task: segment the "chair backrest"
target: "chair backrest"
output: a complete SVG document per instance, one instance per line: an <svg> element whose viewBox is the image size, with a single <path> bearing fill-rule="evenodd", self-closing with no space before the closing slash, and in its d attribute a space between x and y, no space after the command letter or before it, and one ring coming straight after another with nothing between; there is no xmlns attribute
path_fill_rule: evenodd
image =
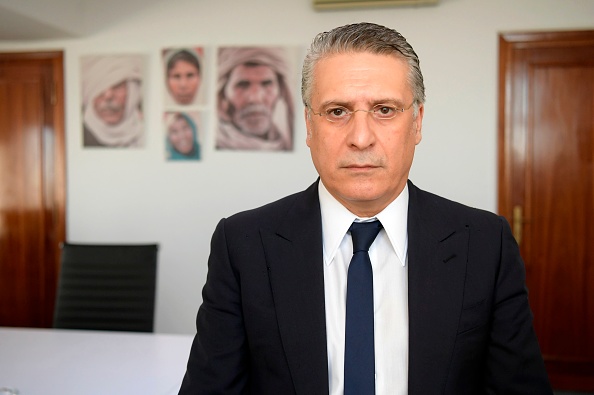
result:
<svg viewBox="0 0 594 395"><path fill-rule="evenodd" d="M54 316L53 328L153 332L154 316L158 244L137 245L75 244L63 243L61 253L61 265Z"/></svg>

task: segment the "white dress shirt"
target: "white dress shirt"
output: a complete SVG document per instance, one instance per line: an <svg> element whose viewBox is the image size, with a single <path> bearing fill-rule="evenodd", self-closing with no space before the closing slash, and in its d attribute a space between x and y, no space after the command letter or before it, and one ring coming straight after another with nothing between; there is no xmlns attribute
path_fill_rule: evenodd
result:
<svg viewBox="0 0 594 395"><path fill-rule="evenodd" d="M374 217L381 221L383 227L370 248L369 253L373 271L375 364L376 374L376 395L406 395L408 375L408 305L407 240L408 188L406 185L401 194L380 213ZM351 237L347 232L352 222L356 220L368 220L368 218L359 218L349 211L332 196L320 180L319 193L322 221L327 342L330 395L342 395L344 383L344 362L347 274L349 265L353 252Z"/></svg>

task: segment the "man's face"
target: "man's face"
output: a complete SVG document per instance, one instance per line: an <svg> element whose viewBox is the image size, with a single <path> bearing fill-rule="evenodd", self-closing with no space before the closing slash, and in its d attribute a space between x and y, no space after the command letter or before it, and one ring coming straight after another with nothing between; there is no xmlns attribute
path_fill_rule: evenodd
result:
<svg viewBox="0 0 594 395"><path fill-rule="evenodd" d="M238 65L231 73L224 91L224 104L232 121L243 133L265 138L272 125L272 114L280 93L279 83L277 75L270 67L262 65Z"/></svg>
<svg viewBox="0 0 594 395"><path fill-rule="evenodd" d="M179 116L170 126L168 132L168 137L170 141L172 146L179 152L183 154L189 154L193 147L193 135L191 127L185 119Z"/></svg>
<svg viewBox="0 0 594 395"><path fill-rule="evenodd" d="M125 113L128 89L126 80L112 86L100 94L94 99L93 103L96 114L101 119L108 125L117 125L122 121Z"/></svg>
<svg viewBox="0 0 594 395"><path fill-rule="evenodd" d="M349 210L358 216L367 217L376 215L398 196L405 186L413 159L415 147L421 140L421 128L424 108L421 103L417 117L413 118L413 108L397 113L395 118L388 120L377 120L369 113L362 111L354 112L347 123L341 126L331 122L322 116L305 113L308 132L306 142L310 149L314 165L328 191ZM392 55L379 55L367 53L349 53L330 56L322 60L316 65L310 106L316 113L339 106L352 110L369 110L379 104L391 104L399 108L408 108L413 101L413 94L407 82L408 64Z"/></svg>
<svg viewBox="0 0 594 395"><path fill-rule="evenodd" d="M196 67L192 64L183 60L178 60L168 72L167 84L168 88L176 103L181 104L189 104L193 101L199 86L201 80L199 72Z"/></svg>

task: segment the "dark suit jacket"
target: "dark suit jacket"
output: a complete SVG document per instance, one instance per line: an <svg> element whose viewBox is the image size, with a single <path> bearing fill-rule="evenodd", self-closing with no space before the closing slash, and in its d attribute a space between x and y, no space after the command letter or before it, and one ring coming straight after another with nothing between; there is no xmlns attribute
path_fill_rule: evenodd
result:
<svg viewBox="0 0 594 395"><path fill-rule="evenodd" d="M203 290L203 303L197 314L197 333L191 351L180 394L328 394L328 383L321 218L317 187L316 182L308 189L257 209L240 213L219 222L212 239L207 280ZM434 394L552 394L532 325L532 316L528 303L523 262L506 220L493 214L461 205L420 190L409 182L408 242L409 310L409 394L429 395Z"/></svg>

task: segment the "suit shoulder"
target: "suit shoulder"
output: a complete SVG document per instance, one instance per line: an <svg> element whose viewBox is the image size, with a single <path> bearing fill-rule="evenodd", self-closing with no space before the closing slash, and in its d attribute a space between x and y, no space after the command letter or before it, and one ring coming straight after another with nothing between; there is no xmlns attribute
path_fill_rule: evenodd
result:
<svg viewBox="0 0 594 395"><path fill-rule="evenodd" d="M319 205L317 189L317 183L313 183L308 189L284 197L259 207L239 212L225 219L228 226L250 226L254 227L259 226L264 226L277 223L285 219L288 211L298 209L310 210L315 204Z"/></svg>
<svg viewBox="0 0 594 395"><path fill-rule="evenodd" d="M448 217L450 222L461 222L480 224L490 224L498 226L503 218L497 214L487 210L469 206L418 188L411 184L408 185L412 185L411 191L411 195L416 194L415 198L419 205L420 211L427 215L435 215Z"/></svg>

